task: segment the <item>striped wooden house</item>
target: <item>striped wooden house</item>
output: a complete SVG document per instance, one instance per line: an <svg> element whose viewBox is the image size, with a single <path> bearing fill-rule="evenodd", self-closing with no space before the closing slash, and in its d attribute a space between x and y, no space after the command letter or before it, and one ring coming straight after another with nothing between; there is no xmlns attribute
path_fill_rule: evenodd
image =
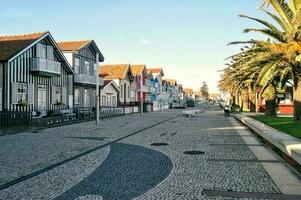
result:
<svg viewBox="0 0 301 200"><path fill-rule="evenodd" d="M104 61L104 58L102 54L94 40L83 40L79 41L67 41L57 42L60 48L69 62L73 69L75 74L74 77L74 106L83 108L83 107L87 108L96 107L96 80L98 80L100 86L103 85L103 79L98 76L97 70L99 63ZM96 62L96 55L98 52L99 58Z"/></svg>
<svg viewBox="0 0 301 200"><path fill-rule="evenodd" d="M24 110L31 111L41 111L45 114L47 110L60 109L67 109L73 102L69 100L74 98L72 96L73 86L73 71L57 44L49 32L39 32L41 33L36 33L21 35L0 36L0 111L20 111Z"/></svg>

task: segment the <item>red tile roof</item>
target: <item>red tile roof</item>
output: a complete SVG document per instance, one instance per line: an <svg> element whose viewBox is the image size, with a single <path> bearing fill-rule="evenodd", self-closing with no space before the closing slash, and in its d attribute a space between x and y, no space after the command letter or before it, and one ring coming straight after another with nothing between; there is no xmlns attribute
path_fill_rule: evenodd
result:
<svg viewBox="0 0 301 200"><path fill-rule="evenodd" d="M42 37L43 36L49 32L37 32L35 33L26 34L18 35L12 35L0 36L0 60L4 61L9 59L20 52L35 41Z"/></svg>
<svg viewBox="0 0 301 200"><path fill-rule="evenodd" d="M77 51L90 42L92 41L90 40L82 40L78 41L66 41L58 42L58 44L59 48L63 51Z"/></svg>
<svg viewBox="0 0 301 200"><path fill-rule="evenodd" d="M161 73L162 72L163 74L163 69L161 68L148 68L147 71L148 73L152 72L150 73Z"/></svg>
<svg viewBox="0 0 301 200"><path fill-rule="evenodd" d="M103 78L106 80L121 79L123 79L125 78L127 73L129 69L129 64L118 64L114 65L100 65L99 69L99 73L100 75L105 74L109 74Z"/></svg>
<svg viewBox="0 0 301 200"><path fill-rule="evenodd" d="M189 88L183 88L184 93L191 95L193 95L194 91L193 93L193 89Z"/></svg>
<svg viewBox="0 0 301 200"><path fill-rule="evenodd" d="M104 80L104 86L103 84L104 87L113 81L111 80Z"/></svg>
<svg viewBox="0 0 301 200"><path fill-rule="evenodd" d="M132 72L134 76L140 75L143 71L145 67L145 65L141 64L139 65L130 65L131 69Z"/></svg>
<svg viewBox="0 0 301 200"><path fill-rule="evenodd" d="M167 82L171 85L175 85L176 84L176 80L174 79L166 79Z"/></svg>

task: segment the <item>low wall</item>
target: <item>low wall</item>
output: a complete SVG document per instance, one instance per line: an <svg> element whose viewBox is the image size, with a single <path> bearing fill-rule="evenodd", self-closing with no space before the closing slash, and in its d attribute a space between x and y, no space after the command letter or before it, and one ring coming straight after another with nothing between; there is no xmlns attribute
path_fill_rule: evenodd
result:
<svg viewBox="0 0 301 200"><path fill-rule="evenodd" d="M300 165L301 165L301 140L297 138L291 136L287 134L277 130L265 124L247 116L242 114L235 114L235 118L237 119L247 126L257 134L259 135L266 140L271 144L276 147L280 150L286 155L293 159L295 161Z"/></svg>

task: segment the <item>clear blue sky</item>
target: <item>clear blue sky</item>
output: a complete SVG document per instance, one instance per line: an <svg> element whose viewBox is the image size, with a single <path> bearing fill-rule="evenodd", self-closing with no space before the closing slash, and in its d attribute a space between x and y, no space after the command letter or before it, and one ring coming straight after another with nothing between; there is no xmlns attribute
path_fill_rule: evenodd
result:
<svg viewBox="0 0 301 200"><path fill-rule="evenodd" d="M263 0L213 0L209 1L199 0L94 0L30 0L23 1L17 0L0 0L1 9L0 16L0 34L14 34L34 32L49 30L57 41L68 40L94 39L97 43L104 55L107 63L143 63L150 67L163 67L167 78L175 78L186 87L199 88L201 81L207 81L212 92L216 90L216 83L219 78L217 71L223 68L224 59L239 49L237 46L229 47L226 43L236 40L244 40L249 38L253 35L243 33L243 28L252 27L258 25L245 19L238 18L238 14L242 13L262 18L263 14L258 10Z"/></svg>

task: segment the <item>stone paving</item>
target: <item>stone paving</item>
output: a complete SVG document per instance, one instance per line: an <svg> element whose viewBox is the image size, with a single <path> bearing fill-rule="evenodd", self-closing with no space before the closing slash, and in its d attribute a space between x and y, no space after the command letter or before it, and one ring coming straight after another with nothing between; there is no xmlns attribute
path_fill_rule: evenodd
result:
<svg viewBox="0 0 301 200"><path fill-rule="evenodd" d="M229 118L225 118L217 106L203 106L199 108L205 111L192 118L183 117L180 110L148 113L143 115L131 115L103 120L98 127L92 122L83 123L43 130L38 133L24 133L0 137L0 154L1 158L0 165L1 184L0 199L102 199L106 200L121 199L236 199L227 197L212 197L203 195L204 190L264 193L277 194L281 192L259 162L252 162L257 159L249 147L235 129ZM184 151L201 151L205 154L195 155L183 154ZM168 143L164 146L153 146L152 143Z"/></svg>

